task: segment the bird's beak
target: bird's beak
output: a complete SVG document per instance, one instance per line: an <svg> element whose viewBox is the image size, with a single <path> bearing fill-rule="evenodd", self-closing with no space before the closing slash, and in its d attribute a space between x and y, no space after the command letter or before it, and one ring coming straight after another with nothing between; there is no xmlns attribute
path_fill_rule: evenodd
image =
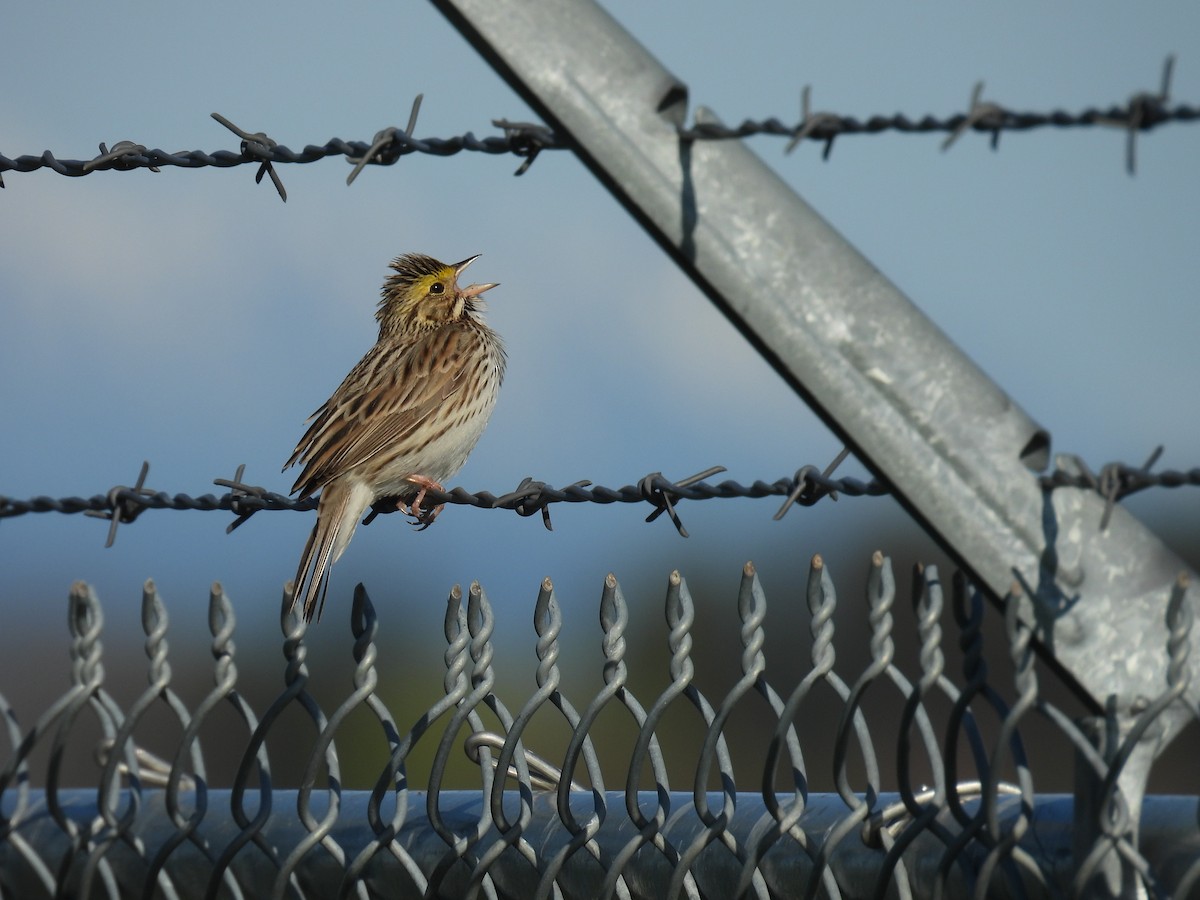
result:
<svg viewBox="0 0 1200 900"><path fill-rule="evenodd" d="M474 298L486 291L498 286L498 283L487 283L483 284L473 284L459 291L463 297L470 298Z"/></svg>
<svg viewBox="0 0 1200 900"><path fill-rule="evenodd" d="M483 254L477 254L451 266L455 271L456 278L460 276L470 264L480 257Z"/></svg>
<svg viewBox="0 0 1200 900"><path fill-rule="evenodd" d="M487 283L485 284L473 284L459 291L460 295L466 298L474 298L486 291L499 285L496 283ZM483 254L477 254L459 263L453 265L457 279L468 266Z"/></svg>

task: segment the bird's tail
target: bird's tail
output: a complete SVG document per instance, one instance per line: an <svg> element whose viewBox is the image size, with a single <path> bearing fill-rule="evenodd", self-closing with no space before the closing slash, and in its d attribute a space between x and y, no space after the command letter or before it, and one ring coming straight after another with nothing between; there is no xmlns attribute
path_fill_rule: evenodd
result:
<svg viewBox="0 0 1200 900"><path fill-rule="evenodd" d="M317 521L305 545L293 585L291 600L292 610L303 599L303 618L307 622L320 617L328 587L329 567L339 558L352 537L358 521L374 498L370 489L366 484L335 481L323 487L318 504Z"/></svg>

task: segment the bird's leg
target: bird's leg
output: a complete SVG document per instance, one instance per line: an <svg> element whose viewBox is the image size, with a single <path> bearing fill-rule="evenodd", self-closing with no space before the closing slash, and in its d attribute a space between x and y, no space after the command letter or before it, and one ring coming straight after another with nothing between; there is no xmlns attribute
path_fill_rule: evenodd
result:
<svg viewBox="0 0 1200 900"><path fill-rule="evenodd" d="M418 530L423 530L431 525L443 508L444 504L439 504L428 510L421 508L428 490L444 491L443 486L438 482L422 475L411 475L405 479L421 488L411 504L405 504L402 500L398 502L398 509L402 512L413 517L413 524L419 526Z"/></svg>

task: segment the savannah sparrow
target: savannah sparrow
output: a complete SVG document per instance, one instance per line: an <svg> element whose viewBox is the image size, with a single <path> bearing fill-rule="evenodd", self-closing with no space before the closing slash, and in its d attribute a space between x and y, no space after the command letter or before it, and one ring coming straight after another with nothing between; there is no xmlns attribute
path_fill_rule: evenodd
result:
<svg viewBox="0 0 1200 900"><path fill-rule="evenodd" d="M442 508L423 509L426 490L437 489L460 469L479 439L492 412L505 369L506 357L501 338L482 321L480 295L498 285L488 283L459 288L457 280L477 255L450 266L425 255L409 254L392 261L394 272L385 279L376 316L380 327L377 342L351 371L326 403L310 417L311 424L283 469L302 462L303 468L292 490L303 500L320 490L317 521L303 551L293 585L292 608L302 600L305 621L320 613L328 585L328 568L345 550L363 513L379 498L397 497L399 510L414 517L414 524L427 527Z"/></svg>

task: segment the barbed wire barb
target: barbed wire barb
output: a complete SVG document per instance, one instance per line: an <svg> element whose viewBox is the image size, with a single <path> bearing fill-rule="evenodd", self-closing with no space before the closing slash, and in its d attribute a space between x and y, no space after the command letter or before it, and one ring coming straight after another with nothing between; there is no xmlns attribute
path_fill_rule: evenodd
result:
<svg viewBox="0 0 1200 900"><path fill-rule="evenodd" d="M1114 508L1120 495L1126 473L1122 471L1121 467L1110 463L1102 468L1097 489L1100 494L1105 498L1105 506L1100 525L1100 532L1106 530ZM1141 467L1135 470L1136 474L1149 477L1151 469L1162 455L1164 449L1164 445L1159 445L1151 453Z"/></svg>
<svg viewBox="0 0 1200 900"><path fill-rule="evenodd" d="M831 485L830 476L850 454L850 447L844 447L829 465L820 473L815 466L806 466L797 471L794 477L795 486L788 494L782 505L773 518L776 521L782 520L792 505L799 504L805 506L811 506L824 496L829 496L832 501L836 502L838 498L837 489Z"/></svg>
<svg viewBox="0 0 1200 900"><path fill-rule="evenodd" d="M345 181L347 186L351 185L366 165L370 163L389 165L398 160L401 148L397 139L398 134L408 141L412 140L418 115L423 99L423 94L417 94L413 102L408 123L403 133L393 126L376 133L374 141L366 153L359 157L347 156L345 160L355 166Z"/></svg>
<svg viewBox="0 0 1200 900"><path fill-rule="evenodd" d="M525 159L514 173L514 176L521 176L528 170L543 149L563 149L567 146L553 131L545 126L534 123L514 122L503 118L492 120L493 126L500 128L505 132L506 139L511 142L511 152Z"/></svg>
<svg viewBox="0 0 1200 900"><path fill-rule="evenodd" d="M99 145L99 155L83 164L82 171L85 174L102 167L126 171L141 167L138 160L146 154L147 148L141 144L126 140L118 141L110 150L103 141ZM160 173L161 169L154 165L144 166L154 173Z"/></svg>
<svg viewBox="0 0 1200 900"><path fill-rule="evenodd" d="M639 485L643 498L655 506L655 510L646 517L645 522L650 523L666 512L681 537L687 538L689 535L672 503L671 493L677 489L699 483L713 475L728 471L722 466L714 466L674 483L668 482L660 472L651 473L644 478Z"/></svg>
<svg viewBox="0 0 1200 900"><path fill-rule="evenodd" d="M109 490L107 497L109 505L108 510L85 510L84 515L110 520L110 524L105 545L106 550L114 545L117 531L120 524L133 522L146 507L137 502L138 497L151 495L154 493L145 489L144 485L150 466L149 461L143 461L136 483L132 489L124 486L116 486Z"/></svg>
<svg viewBox="0 0 1200 900"><path fill-rule="evenodd" d="M282 201L286 202L287 198L286 191L272 163L274 150L280 145L262 132L248 133L217 112L212 112L211 117L241 138L241 154L249 161L259 161L260 165L255 177L256 184L261 182L264 175L269 175Z"/></svg>
<svg viewBox="0 0 1200 900"><path fill-rule="evenodd" d="M1002 106L991 102L983 102L981 98L984 87L984 81L977 81L973 88L968 113L942 143L941 149L944 153L968 129L987 129L991 131L990 145L994 152L997 148L1002 127L1008 113Z"/></svg>
<svg viewBox="0 0 1200 900"><path fill-rule="evenodd" d="M1134 175L1136 168L1136 133L1145 127L1145 123L1154 117L1165 115L1165 108L1168 101L1175 59L1174 54L1168 54L1164 62L1158 95L1144 92L1135 94L1129 101L1130 114L1127 126L1126 149L1127 174Z"/></svg>
<svg viewBox="0 0 1200 900"><path fill-rule="evenodd" d="M251 517L258 508L251 508L243 511L240 499L244 497L255 497L262 499L267 495L265 489L245 485L242 481L246 467L244 463L239 465L232 480L219 478L212 481L215 485L229 488L230 505L231 509L238 517L226 527L226 534L231 533Z"/></svg>
<svg viewBox="0 0 1200 900"><path fill-rule="evenodd" d="M791 154L801 141L828 126L835 129L840 118L834 114L822 112L813 114L810 107L811 85L806 85L802 88L801 97L801 120L797 127L796 132L785 148L785 155ZM825 134L822 160L828 160L837 132Z"/></svg>

